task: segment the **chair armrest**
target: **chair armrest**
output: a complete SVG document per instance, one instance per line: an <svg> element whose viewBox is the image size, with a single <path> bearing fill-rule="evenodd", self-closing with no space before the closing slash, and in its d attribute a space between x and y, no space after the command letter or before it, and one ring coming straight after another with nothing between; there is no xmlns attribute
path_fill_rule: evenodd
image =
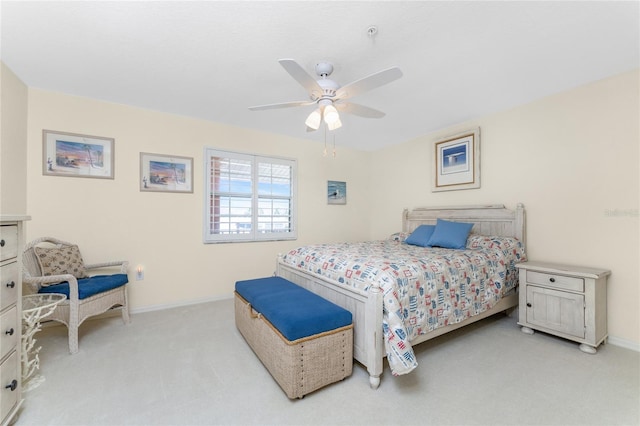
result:
<svg viewBox="0 0 640 426"><path fill-rule="evenodd" d="M85 270L99 269L104 268L118 266L120 267L120 273L126 274L128 266L128 261L108 261L110 262L105 262L90 264L85 264Z"/></svg>
<svg viewBox="0 0 640 426"><path fill-rule="evenodd" d="M39 290L43 284L52 284L64 282L69 282L69 300L77 304L77 302L79 299L79 290L77 278L70 274L62 274L60 275L43 276L35 277L27 276L23 276L23 283L32 284L36 284Z"/></svg>
<svg viewBox="0 0 640 426"><path fill-rule="evenodd" d="M77 281L73 275L69 274L63 274L61 275L53 275L47 276L31 277L23 276L23 282L30 284L36 284L40 287L43 284L51 284L74 280Z"/></svg>

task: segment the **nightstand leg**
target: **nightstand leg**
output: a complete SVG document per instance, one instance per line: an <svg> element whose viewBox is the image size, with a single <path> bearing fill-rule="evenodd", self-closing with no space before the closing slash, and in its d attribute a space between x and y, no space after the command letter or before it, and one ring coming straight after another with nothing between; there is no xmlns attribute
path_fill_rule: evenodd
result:
<svg viewBox="0 0 640 426"><path fill-rule="evenodd" d="M590 354L596 354L597 350L596 348L583 343L584 344L580 344L579 349L583 352Z"/></svg>
<svg viewBox="0 0 640 426"><path fill-rule="evenodd" d="M521 329L522 332L526 334L532 335L534 334L534 330L528 327L524 326L522 326Z"/></svg>

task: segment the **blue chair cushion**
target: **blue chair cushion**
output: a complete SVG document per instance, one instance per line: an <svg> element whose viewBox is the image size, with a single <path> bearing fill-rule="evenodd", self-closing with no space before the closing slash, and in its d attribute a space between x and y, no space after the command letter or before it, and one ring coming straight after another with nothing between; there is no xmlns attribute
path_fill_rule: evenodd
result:
<svg viewBox="0 0 640 426"><path fill-rule="evenodd" d="M287 340L291 341L350 325L352 321L352 316L350 312L315 294L280 277L270 277L236 282L235 291L246 300L254 310L262 314Z"/></svg>
<svg viewBox="0 0 640 426"><path fill-rule="evenodd" d="M100 293L120 287L128 283L128 276L125 274L114 274L110 275L98 275L87 278L78 279L79 297L80 300L87 298ZM56 293L65 294L69 298L69 285L68 281L43 287L39 291L39 293Z"/></svg>

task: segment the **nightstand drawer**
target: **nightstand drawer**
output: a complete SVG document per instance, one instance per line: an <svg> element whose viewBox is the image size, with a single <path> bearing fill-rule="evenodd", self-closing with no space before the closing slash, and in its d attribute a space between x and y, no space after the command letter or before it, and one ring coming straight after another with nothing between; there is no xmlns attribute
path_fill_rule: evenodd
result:
<svg viewBox="0 0 640 426"><path fill-rule="evenodd" d="M527 282L547 287L555 288L579 292L584 292L584 278L571 277L560 275L530 271L527 271L526 276Z"/></svg>

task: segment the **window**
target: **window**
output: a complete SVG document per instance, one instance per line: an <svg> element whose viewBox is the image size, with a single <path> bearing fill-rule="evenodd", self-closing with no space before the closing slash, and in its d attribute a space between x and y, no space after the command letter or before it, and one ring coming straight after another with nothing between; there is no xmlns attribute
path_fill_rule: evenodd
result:
<svg viewBox="0 0 640 426"><path fill-rule="evenodd" d="M251 155L205 148L205 186L204 243L242 241L284 240L296 238L295 200L296 180L296 160Z"/></svg>

